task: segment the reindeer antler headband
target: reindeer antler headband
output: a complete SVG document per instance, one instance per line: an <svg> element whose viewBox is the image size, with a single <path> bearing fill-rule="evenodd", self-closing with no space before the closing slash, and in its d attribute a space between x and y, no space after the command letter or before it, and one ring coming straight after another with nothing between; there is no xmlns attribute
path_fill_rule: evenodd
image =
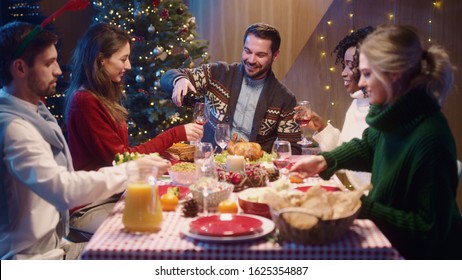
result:
<svg viewBox="0 0 462 280"><path fill-rule="evenodd" d="M44 20L41 24L36 26L24 39L21 44L13 55L13 59L17 59L24 51L26 48L43 29L47 25L58 18L63 12L68 11L76 11L85 9L90 3L88 0L70 0L55 12Z"/></svg>

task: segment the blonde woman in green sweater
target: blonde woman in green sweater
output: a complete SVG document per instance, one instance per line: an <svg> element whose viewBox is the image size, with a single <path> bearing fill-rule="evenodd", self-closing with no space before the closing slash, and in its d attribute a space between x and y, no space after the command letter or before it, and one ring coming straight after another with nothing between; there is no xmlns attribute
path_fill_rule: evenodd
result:
<svg viewBox="0 0 462 280"><path fill-rule="evenodd" d="M453 80L452 66L447 54L441 47L432 46L427 50L423 48L420 38L414 28L407 26L387 26L380 27L366 38L360 48L360 61L359 66L361 73L359 85L368 91L371 108L366 120L370 126L364 133L362 139L354 139L331 151L320 155L303 158L292 167L291 172L297 172L304 177L319 173L324 178L329 178L337 169L346 169L372 172L372 189L369 195L362 197L362 208L359 217L373 220L381 230L405 258L414 259L462 259L462 219L455 199L458 182L455 142L447 122L441 111L441 106L451 88Z"/></svg>

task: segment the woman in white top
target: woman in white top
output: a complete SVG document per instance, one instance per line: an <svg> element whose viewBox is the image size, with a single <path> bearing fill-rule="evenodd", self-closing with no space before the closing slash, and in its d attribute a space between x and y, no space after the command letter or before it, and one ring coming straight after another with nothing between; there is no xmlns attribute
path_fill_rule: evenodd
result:
<svg viewBox="0 0 462 280"><path fill-rule="evenodd" d="M326 123L316 112L312 112L311 120L308 127L315 131L313 138L319 145L322 151L329 151L342 144L354 138L361 138L363 132L368 126L365 119L369 111L369 102L367 96L367 92L360 88L358 85L360 74L358 67L359 63L359 54L357 46L365 37L373 31L372 27L368 26L357 30L341 40L334 50L337 55L336 63L340 62L343 70L341 73L347 93L349 93L353 100L346 114L344 124L341 131L334 127L330 123ZM350 185L357 189L364 189L370 185L370 173L362 172L355 172L346 170L345 173Z"/></svg>

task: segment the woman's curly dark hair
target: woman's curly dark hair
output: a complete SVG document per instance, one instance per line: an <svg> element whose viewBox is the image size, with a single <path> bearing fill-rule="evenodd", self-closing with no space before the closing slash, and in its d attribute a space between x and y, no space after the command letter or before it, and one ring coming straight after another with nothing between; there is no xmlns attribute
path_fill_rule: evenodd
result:
<svg viewBox="0 0 462 280"><path fill-rule="evenodd" d="M348 48L356 46L371 33L374 31L374 27L368 26L357 30L343 38L337 45L334 49L332 53L336 53L336 60L335 64L342 63L342 69L346 68L345 67L344 55ZM358 69L359 61L359 54L357 48L353 57L353 68L352 70L354 74L354 79L358 82L360 77L360 73Z"/></svg>

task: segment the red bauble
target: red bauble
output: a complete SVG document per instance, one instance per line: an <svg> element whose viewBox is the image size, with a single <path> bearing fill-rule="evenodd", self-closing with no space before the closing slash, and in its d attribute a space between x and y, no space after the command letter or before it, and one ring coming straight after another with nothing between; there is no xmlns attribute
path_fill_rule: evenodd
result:
<svg viewBox="0 0 462 280"><path fill-rule="evenodd" d="M160 0L153 0L152 3L153 6L158 7L160 3Z"/></svg>
<svg viewBox="0 0 462 280"><path fill-rule="evenodd" d="M176 11L176 12L178 15L182 15L184 11L183 8L179 7Z"/></svg>
<svg viewBox="0 0 462 280"><path fill-rule="evenodd" d="M163 10L162 8L161 14L162 18L167 19L168 19L169 15L169 14L168 10L164 8Z"/></svg>

